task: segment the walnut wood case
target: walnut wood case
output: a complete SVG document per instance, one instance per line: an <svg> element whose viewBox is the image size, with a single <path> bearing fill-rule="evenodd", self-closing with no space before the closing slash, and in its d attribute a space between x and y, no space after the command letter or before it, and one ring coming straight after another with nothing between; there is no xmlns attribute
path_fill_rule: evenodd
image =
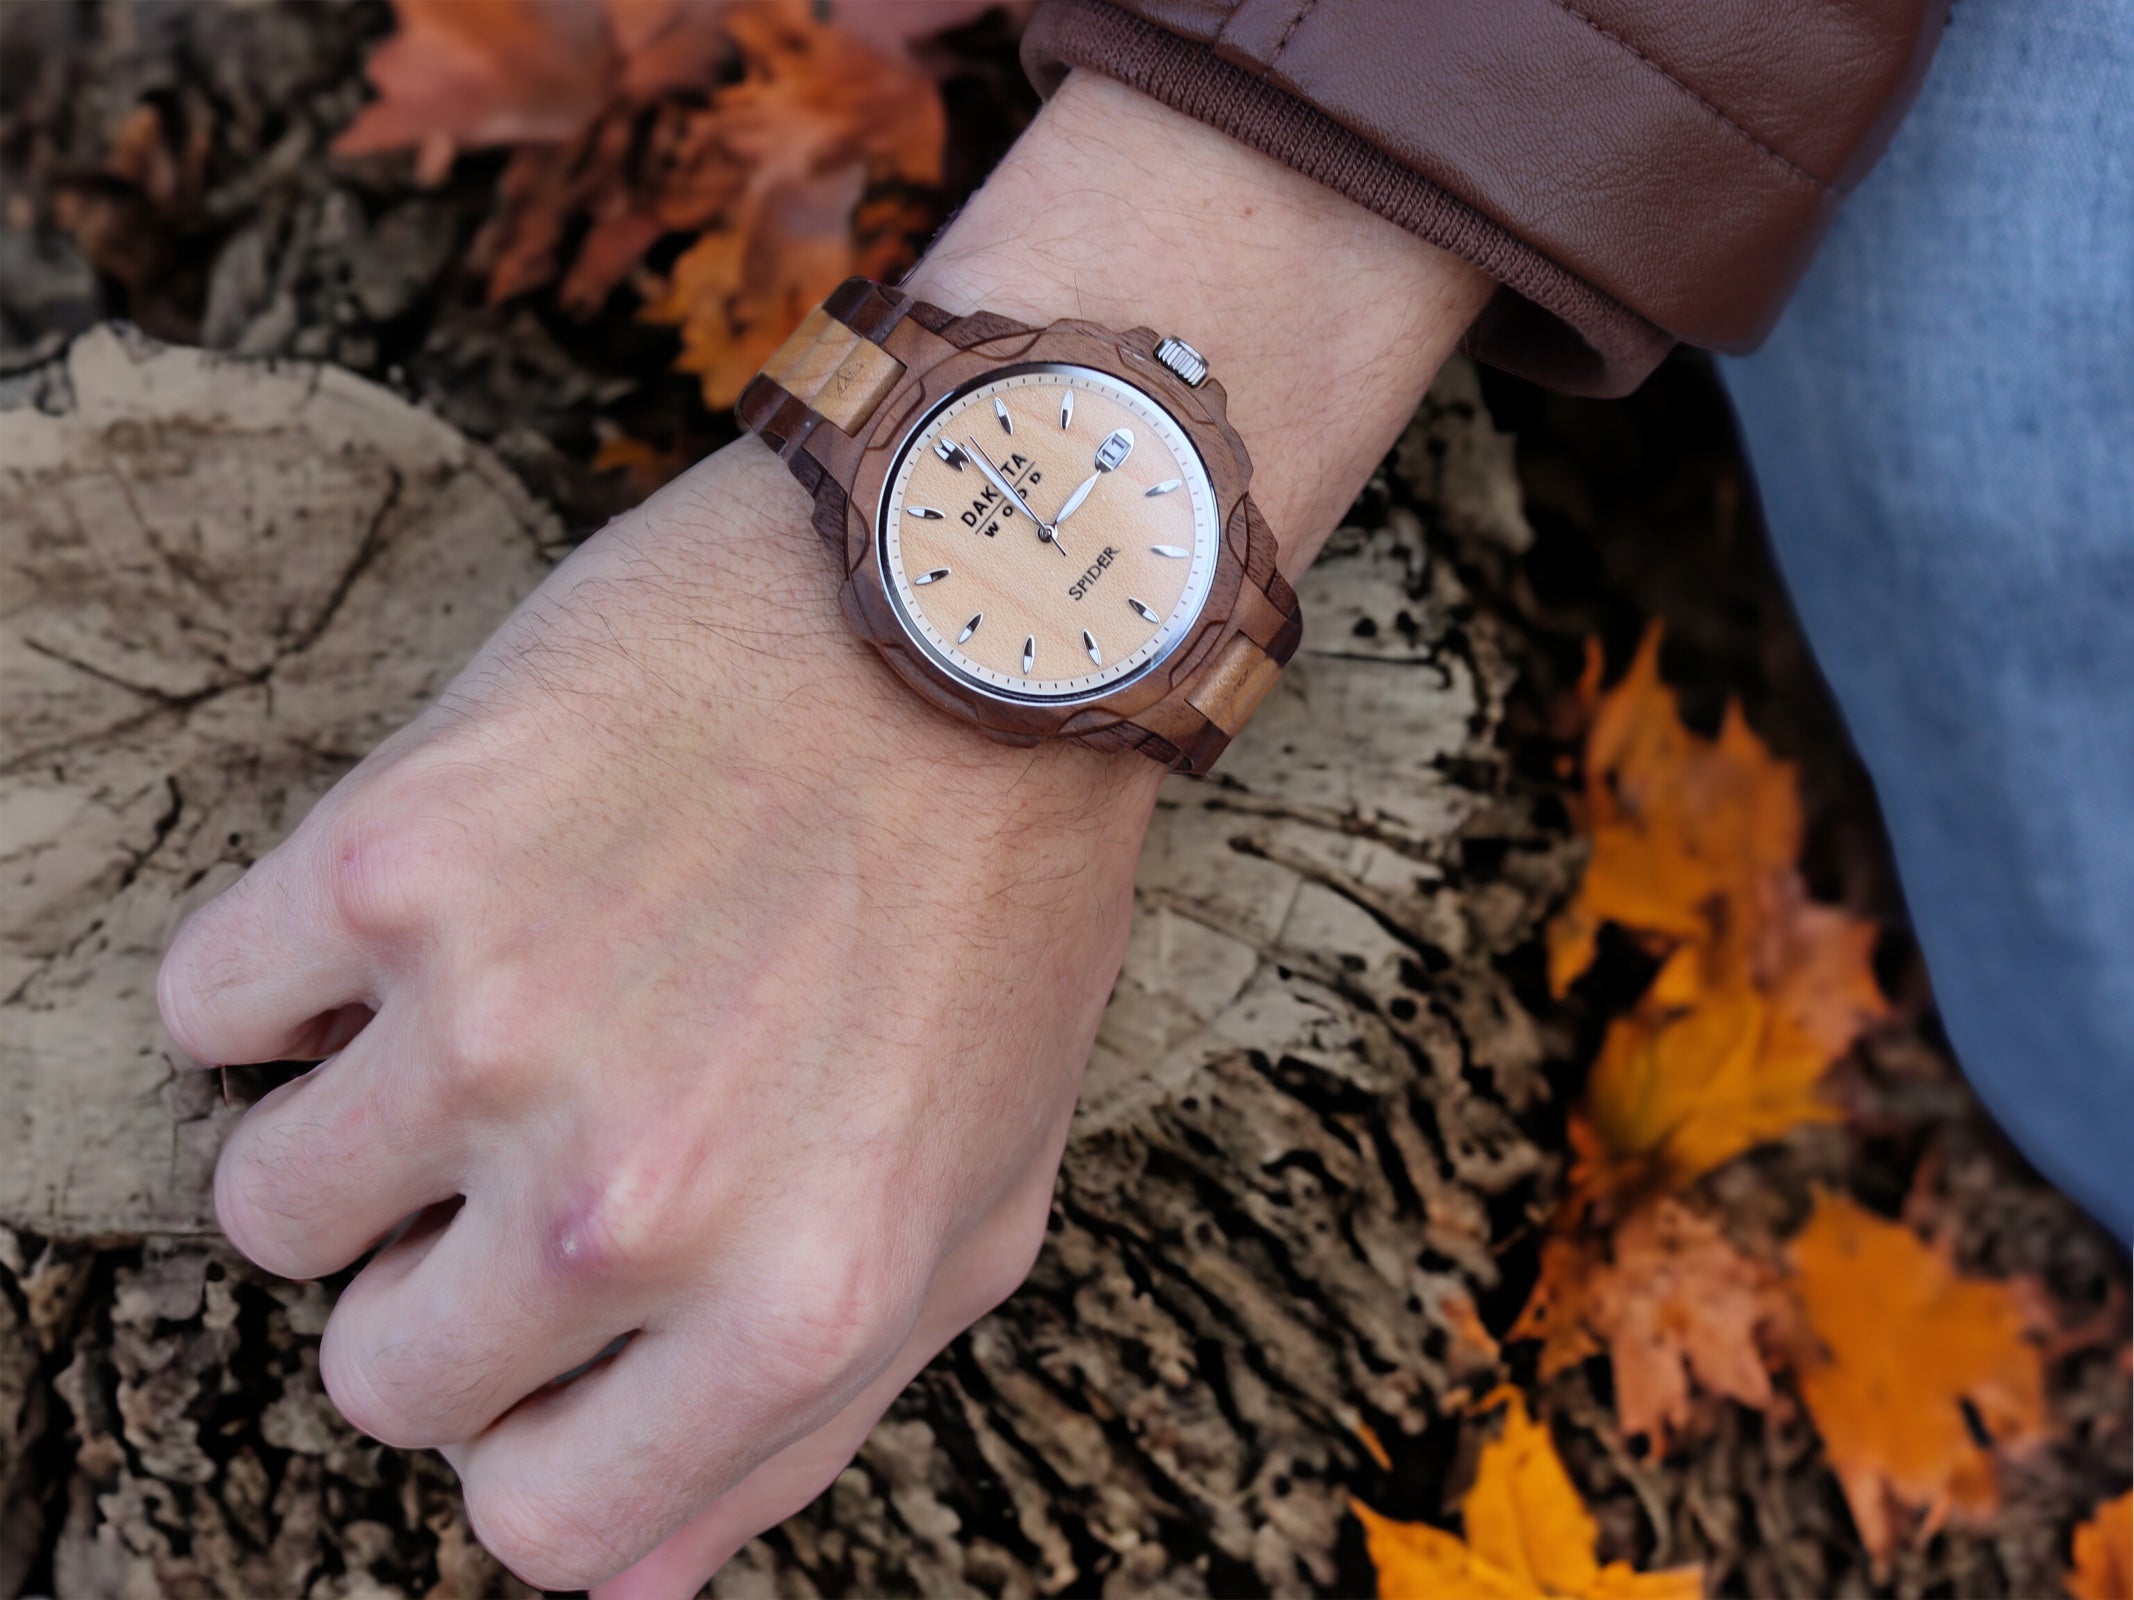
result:
<svg viewBox="0 0 2134 1600"><path fill-rule="evenodd" d="M1223 387L1211 379L1192 387L1156 359L1157 335L1144 327L1120 332L1072 319L1035 328L985 312L959 317L859 278L848 282L810 317L742 394L740 419L777 451L816 498L815 527L842 563L845 616L917 694L991 736L1021 744L1061 736L1108 749L1134 749L1183 772L1205 772L1267 692L1302 635L1297 599L1276 568L1277 541L1248 494L1250 459L1226 417ZM1012 368L1037 362L1084 366L1115 374L1146 392L1175 417L1201 456L1216 496L1220 533L1216 570L1204 609L1177 645L1147 670L1096 698L1058 705L996 698L949 675L910 639L899 622L881 563L879 508L898 449L914 425L955 392Z"/></svg>

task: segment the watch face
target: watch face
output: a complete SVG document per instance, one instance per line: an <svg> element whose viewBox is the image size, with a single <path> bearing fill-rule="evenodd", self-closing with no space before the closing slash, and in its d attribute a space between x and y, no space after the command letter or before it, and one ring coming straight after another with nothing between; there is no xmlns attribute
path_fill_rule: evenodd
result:
<svg viewBox="0 0 2134 1600"><path fill-rule="evenodd" d="M963 683L1000 699L1061 703L1107 694L1162 659L1188 634L1206 601L1217 563L1220 533L1215 491L1198 453L1180 424L1151 396L1112 374L1066 364L1005 369L953 394L922 418L902 443L886 487L879 522L881 564L899 621L913 642Z"/></svg>

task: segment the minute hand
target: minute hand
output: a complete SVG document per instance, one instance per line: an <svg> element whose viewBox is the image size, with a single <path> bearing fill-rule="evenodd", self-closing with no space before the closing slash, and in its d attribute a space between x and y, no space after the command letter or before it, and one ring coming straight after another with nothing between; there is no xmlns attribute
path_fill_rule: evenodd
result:
<svg viewBox="0 0 2134 1600"><path fill-rule="evenodd" d="M975 441L967 436L966 443L981 472L1011 503L1013 507L1029 517L1034 527L1043 530L1045 525L1020 494L995 467Z"/></svg>

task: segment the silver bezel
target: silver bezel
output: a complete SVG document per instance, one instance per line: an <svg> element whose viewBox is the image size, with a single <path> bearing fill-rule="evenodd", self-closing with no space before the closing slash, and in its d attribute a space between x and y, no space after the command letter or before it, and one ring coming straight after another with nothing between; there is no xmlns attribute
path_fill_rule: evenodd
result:
<svg viewBox="0 0 2134 1600"><path fill-rule="evenodd" d="M917 651L958 685L999 703L1067 707L1105 699L1143 680L1170 658L1193 633L1211 592L1221 552L1221 517L1212 476L1190 432L1161 400L1140 385L1113 372L1077 363L1029 362L989 370L952 389L910 423L892 455L875 518L876 565L897 626ZM1178 603L1157 630L1163 645L1130 671L1083 690L1060 694L1020 692L980 679L948 655L909 610L892 549L893 523L899 520L899 486L908 457L936 419L971 394L1010 378L1033 375L1087 378L1128 392L1161 415L1190 459L1199 479L1191 485L1196 513L1192 565Z"/></svg>

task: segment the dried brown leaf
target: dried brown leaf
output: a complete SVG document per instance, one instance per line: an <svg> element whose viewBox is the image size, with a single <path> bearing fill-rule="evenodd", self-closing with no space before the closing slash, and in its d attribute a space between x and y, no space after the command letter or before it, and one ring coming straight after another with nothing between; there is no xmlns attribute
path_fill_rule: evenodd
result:
<svg viewBox="0 0 2134 1600"><path fill-rule="evenodd" d="M1760 1410L1772 1401L1768 1346L1792 1321L1791 1305L1773 1268L1738 1251L1714 1222L1669 1197L1646 1201L1617 1226L1603 1259L1598 1243L1553 1237L1544 1247L1542 1274L1511 1336L1543 1340L1539 1373L1545 1380L1605 1348L1612 1361L1619 1417L1626 1434L1650 1434L1660 1449L1692 1420L1692 1384Z"/></svg>

